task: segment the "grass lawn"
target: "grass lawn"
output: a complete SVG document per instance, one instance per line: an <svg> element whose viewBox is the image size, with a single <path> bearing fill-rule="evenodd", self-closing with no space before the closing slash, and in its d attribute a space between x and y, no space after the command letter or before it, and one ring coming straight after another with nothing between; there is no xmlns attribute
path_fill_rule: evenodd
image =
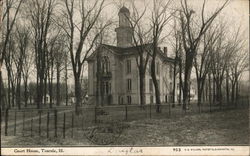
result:
<svg viewBox="0 0 250 156"><path fill-rule="evenodd" d="M159 119L158 118L148 119L150 118L124 122L123 120L110 125L106 123L98 124L83 127L76 127L73 129L75 137L71 138L71 128L67 128L66 133L66 137L64 140L60 132L57 139L52 136L49 138L45 138L46 134L42 134L42 137L35 136L33 137L22 137L21 135L15 136L5 136L1 135L1 143L3 147L12 146L21 146L30 145L39 146L37 145L45 146L54 145L58 146L65 145L100 145L104 144L119 145L138 145L155 146L160 145L164 146L169 145L245 145L249 144L249 112L247 108L243 109L240 109L217 112L197 114L191 114L180 117L163 118ZM46 133L43 130L42 133Z"/></svg>

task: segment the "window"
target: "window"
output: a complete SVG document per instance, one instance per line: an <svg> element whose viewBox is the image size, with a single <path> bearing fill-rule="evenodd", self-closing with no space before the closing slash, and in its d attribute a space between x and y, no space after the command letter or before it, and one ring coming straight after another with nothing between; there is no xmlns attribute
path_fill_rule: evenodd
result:
<svg viewBox="0 0 250 156"><path fill-rule="evenodd" d="M131 60L127 60L127 74L131 73Z"/></svg>
<svg viewBox="0 0 250 156"><path fill-rule="evenodd" d="M172 68L172 66L170 64L169 69L169 77L172 78L172 73L173 75L172 71L173 73Z"/></svg>
<svg viewBox="0 0 250 156"><path fill-rule="evenodd" d="M123 104L123 97L121 96L119 96L119 104Z"/></svg>
<svg viewBox="0 0 250 156"><path fill-rule="evenodd" d="M149 91L152 92L153 92L153 83L151 78L149 81Z"/></svg>
<svg viewBox="0 0 250 156"><path fill-rule="evenodd" d="M127 79L127 91L131 91L132 85L131 79Z"/></svg>
<svg viewBox="0 0 250 156"><path fill-rule="evenodd" d="M106 83L105 88L106 86L106 94L109 94L109 83L108 82L104 82Z"/></svg>
<svg viewBox="0 0 250 156"><path fill-rule="evenodd" d="M157 61L156 68L156 74L159 75L160 71L159 61L158 63Z"/></svg>
<svg viewBox="0 0 250 156"><path fill-rule="evenodd" d="M154 103L154 97L152 96L150 96L150 102L151 104Z"/></svg>
<svg viewBox="0 0 250 156"><path fill-rule="evenodd" d="M104 56L102 59L102 72L105 73L110 72L110 62L108 56Z"/></svg>
<svg viewBox="0 0 250 156"><path fill-rule="evenodd" d="M104 95L105 94L110 94L111 92L111 83L110 83L107 81L103 82L102 81L101 90Z"/></svg>
<svg viewBox="0 0 250 156"><path fill-rule="evenodd" d="M127 96L127 103L129 104L133 103L132 102L131 96Z"/></svg>

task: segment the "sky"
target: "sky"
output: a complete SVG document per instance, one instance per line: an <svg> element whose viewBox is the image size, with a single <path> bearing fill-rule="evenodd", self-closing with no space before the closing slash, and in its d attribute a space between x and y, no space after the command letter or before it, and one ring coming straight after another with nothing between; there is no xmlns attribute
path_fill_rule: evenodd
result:
<svg viewBox="0 0 250 156"><path fill-rule="evenodd" d="M221 21L222 20L227 22L228 35L229 34L235 32L238 28L240 25L242 35L241 37L245 39L245 47L249 53L249 1L247 0L231 0L218 16L215 22ZM112 0L108 1L110 4L104 11L103 16L105 16L105 18L111 18L116 21L118 21L118 16L119 6L123 5L131 10L131 5L130 1L134 1L136 5L139 9L139 11L143 11L144 7L147 6L147 10L146 11L145 16L150 16L150 14L152 7L152 0ZM226 1L224 0L207 0L206 2L205 11L208 15L212 13ZM188 5L189 5L195 10L198 15L203 4L203 0L188 0ZM180 6L180 0L176 0L171 3L171 8L175 7ZM247 80L249 80L249 71L243 73L242 79L246 81ZM171 49L168 43L167 43L160 45L163 46L168 46L168 49ZM115 33L113 29L113 34L112 34L115 38ZM171 30L171 29L167 27L166 31ZM115 27L117 27L119 23L116 23ZM117 42L113 42L114 46Z"/></svg>
<svg viewBox="0 0 250 156"><path fill-rule="evenodd" d="M246 48L249 52L248 42L249 44L249 1L247 0L231 0L224 10L222 11L217 19L219 20L223 20L227 21L228 27L230 28L228 33L230 33L236 30L239 26L240 25L243 32L242 35L246 40ZM144 16L149 16L152 8L152 0L107 0L106 3L108 4L103 11L101 15L103 18L107 19L111 19L115 21L116 21L111 30L110 29L110 33L113 38L111 45L112 44L116 44L115 38L116 36L114 28L118 26L118 16L119 8L123 5L130 9L131 11L130 1L134 1L137 7L142 9L145 4L147 5L146 15ZM208 14L214 11L217 7L222 5L225 1L226 0L207 0L206 7L205 9ZM202 6L203 0L188 0L188 4L191 5L196 12L194 13L201 13L198 11ZM177 6L180 5L180 1L176 0L174 0L171 7L172 8ZM243 75L243 80L248 80L249 78L249 72L245 72ZM169 25L165 30L167 31L171 30ZM87 69L84 73L85 76L87 76ZM6 80L6 73L3 74L4 76ZM165 44L161 46L169 46ZM73 80L74 79L70 80L73 84ZM89 2L93 2L94 1L89 0ZM69 73L71 72L73 71L69 71ZM72 77L72 72L71 75Z"/></svg>

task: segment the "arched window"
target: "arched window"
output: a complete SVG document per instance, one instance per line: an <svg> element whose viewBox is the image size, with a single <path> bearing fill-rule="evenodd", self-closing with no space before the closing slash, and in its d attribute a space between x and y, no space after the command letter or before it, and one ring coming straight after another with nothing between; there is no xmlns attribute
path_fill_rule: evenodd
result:
<svg viewBox="0 0 250 156"><path fill-rule="evenodd" d="M108 56L104 56L102 60L102 72L105 73L110 72L110 62Z"/></svg>

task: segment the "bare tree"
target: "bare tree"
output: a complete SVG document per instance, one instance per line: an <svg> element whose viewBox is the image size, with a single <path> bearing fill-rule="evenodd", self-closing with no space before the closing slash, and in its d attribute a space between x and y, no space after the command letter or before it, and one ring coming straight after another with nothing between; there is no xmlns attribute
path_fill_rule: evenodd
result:
<svg viewBox="0 0 250 156"><path fill-rule="evenodd" d="M162 32L164 28L167 24L172 16L172 14L167 14L168 8L170 4L171 0L169 0L165 3L161 2L163 1L158 1L154 0L153 5L153 10L151 16L152 35L152 39L153 43L152 42L153 48L152 52L151 71L151 75L155 90L156 104L156 112L159 113L160 113L160 108L161 102L160 95L159 84L158 84L155 70L156 64L156 58L158 50L158 46L165 37L162 37Z"/></svg>
<svg viewBox="0 0 250 156"><path fill-rule="evenodd" d="M235 34L232 35L232 38L230 44L230 50L232 50L232 56L228 62L228 75L229 79L231 82L231 99L234 104L235 102L235 106L236 106L239 94L239 90L238 89L239 81L243 72L248 68L249 63L247 61L248 56L249 58L248 52L245 50L244 49L245 42L244 38L240 37L243 36L240 32L241 28L240 30L241 27L239 27Z"/></svg>
<svg viewBox="0 0 250 156"><path fill-rule="evenodd" d="M15 50L16 45L14 41L14 38L12 37L14 33L12 31L12 34L10 38L6 49L5 58L5 66L7 71L8 85L8 107L10 108L15 106L15 102L16 88L16 78L17 74L16 73L17 71L15 67L15 61L14 61L16 57L15 56Z"/></svg>
<svg viewBox="0 0 250 156"><path fill-rule="evenodd" d="M47 42L50 31L52 20L53 13L55 5L56 5L55 0L41 1L35 0L31 0L33 1L28 1L31 3L27 3L29 11L28 9L28 16L30 17L30 21L33 31L33 37L34 43L35 61L37 72L37 98L36 100L37 104L37 108L41 108L41 106L43 99L45 90L46 76L46 70L47 66L46 61L47 57L47 47L48 43Z"/></svg>
<svg viewBox="0 0 250 156"><path fill-rule="evenodd" d="M198 49L196 57L194 59L194 65L196 76L197 82L198 100L199 112L201 112L201 101L205 85L206 78L210 68L211 64L211 53L212 48L210 47L214 46L214 45L220 34L216 31L217 29L217 27L209 29L207 32L205 32L201 41L199 49Z"/></svg>
<svg viewBox="0 0 250 156"><path fill-rule="evenodd" d="M3 94L2 93L4 90L2 75L2 70L3 62L6 56L7 47L9 42L10 36L14 25L23 0L5 0L5 2L3 2L2 0L0 1L1 13L1 24L0 22L1 28L2 33L3 31L2 45L0 55L0 96L1 98ZM0 104L2 107L2 100L0 100ZM3 24L2 22L3 20Z"/></svg>
<svg viewBox="0 0 250 156"><path fill-rule="evenodd" d="M65 25L61 25L65 32L68 38L68 44L73 71L75 86L75 93L76 99L75 110L76 114L79 114L79 109L78 109L82 102L81 91L80 77L83 69L83 65L86 61L86 60L93 48L95 44L94 44L100 35L100 34L110 23L105 24L102 28L98 28L100 32L90 37L90 36L93 29L95 29L95 25L97 21L100 17L102 11L105 6L104 4L104 0L98 1L96 0L87 5L87 2L83 0L82 1L78 0L65 0L63 1L66 12L63 13L66 18L64 22ZM76 21L74 17L77 13L80 16L79 21ZM79 41L76 40L78 37Z"/></svg>
<svg viewBox="0 0 250 156"><path fill-rule="evenodd" d="M201 39L204 34L208 29L210 27L214 20L226 5L228 1L228 0L220 7L216 10L207 18L205 16L205 12L206 0L203 1L201 12L201 17L198 19L201 21L195 21L195 18L193 17L195 13L195 11L191 9L189 5L187 4L187 0L181 0L180 21L182 37L182 41L185 53L185 63L184 76L183 105L183 109L186 110L186 105L188 102L188 94L190 87L190 80L191 72L193 65L193 61L197 53L197 49L199 45ZM199 23L201 24L196 24Z"/></svg>
<svg viewBox="0 0 250 156"><path fill-rule="evenodd" d="M220 110L222 107L222 84L225 77L225 73L227 68L228 62L231 58L233 53L233 48L232 50L233 44L234 43L227 41L225 41L225 35L226 35L224 30L223 27L219 29L220 33L220 34L214 46L212 47L211 48L212 53L211 57L212 62L211 63L211 72L213 75L214 87L213 85L214 93L214 101L215 101L219 102L220 106Z"/></svg>
<svg viewBox="0 0 250 156"><path fill-rule="evenodd" d="M177 102L181 103L181 99L182 89L181 85L182 83L182 76L181 78L182 72L182 63L181 59L182 51L182 43L181 34L177 26L176 20L174 20L173 31L172 31L173 33L171 37L174 37L170 39L169 39L173 48L174 54L175 55L173 67L173 85L172 90L173 94L172 99L172 107L175 107L175 102L176 84L176 79L179 74L179 98L178 96L179 101Z"/></svg>
<svg viewBox="0 0 250 156"><path fill-rule="evenodd" d="M140 106L144 106L146 102L145 89L145 76L150 56L149 49L152 48L152 45L148 43L152 40L150 40L151 30L153 28L146 28L145 24L143 23L145 19L145 13L147 9L145 2L144 3L145 5L142 12L140 12L136 5L134 1L131 1L132 10L132 14L128 17L127 18L133 31L132 37L133 43L133 45L136 49L137 54L136 57L136 62L139 73L140 93Z"/></svg>
<svg viewBox="0 0 250 156"><path fill-rule="evenodd" d="M17 53L16 51L14 59L15 63L17 72L16 81L17 81L16 86L16 101L19 109L21 109L21 99L20 101L21 95L21 84L22 76L27 76L22 78L25 82L25 106L27 106L27 79L28 75L22 74L26 72L27 73L28 68L25 69L25 72L24 70L24 66L28 66L30 64L25 64L27 60L27 58L29 54L26 53L28 53L29 39L29 31L28 27L24 26L23 27L20 23L19 25L16 29L16 36L15 38L17 42Z"/></svg>

